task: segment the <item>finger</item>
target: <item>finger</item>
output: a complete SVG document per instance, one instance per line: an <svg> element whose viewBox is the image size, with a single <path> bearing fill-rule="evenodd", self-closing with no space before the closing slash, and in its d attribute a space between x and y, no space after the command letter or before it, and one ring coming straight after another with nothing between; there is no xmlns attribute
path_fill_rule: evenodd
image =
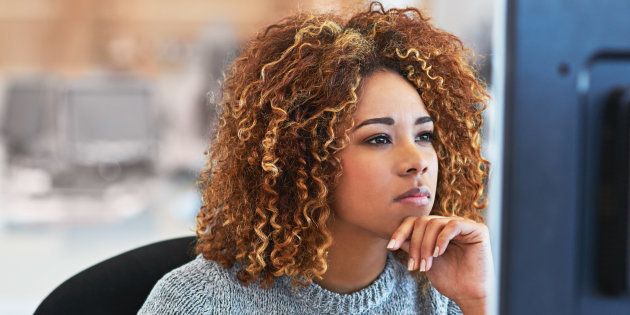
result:
<svg viewBox="0 0 630 315"><path fill-rule="evenodd" d="M425 232L427 226L431 220L435 219L434 217L424 216L416 219L414 223L414 228L411 236L409 249L408 253L410 258L408 269L413 270L417 269L419 266L421 271L425 271L426 267L426 260L422 259L421 254L421 247Z"/></svg>
<svg viewBox="0 0 630 315"><path fill-rule="evenodd" d="M447 223L441 231L438 236L436 242L436 246L438 247L437 256L442 255L446 250L451 240L457 236L462 233L462 222L458 220L452 220Z"/></svg>
<svg viewBox="0 0 630 315"><path fill-rule="evenodd" d="M403 250L408 253L409 251L410 242L408 240L404 242L403 242L401 246L399 247Z"/></svg>
<svg viewBox="0 0 630 315"><path fill-rule="evenodd" d="M448 245L453 240L461 244L471 244L483 242L488 242L489 238L489 232L486 225L467 219L461 218L453 222L449 222L442 232L440 234L436 242L438 247L439 247L438 256L443 254L445 252Z"/></svg>
<svg viewBox="0 0 630 315"><path fill-rule="evenodd" d="M395 250L402 249L406 252L408 252L409 245L408 242L414 229L414 224L416 219L421 217L410 216L405 218L401 224L392 235L392 237L389 242L387 248L391 250ZM427 216L421 216L424 218L442 218L444 217L432 215ZM404 245L406 241L408 245Z"/></svg>
<svg viewBox="0 0 630 315"><path fill-rule="evenodd" d="M408 216L410 217L406 217L393 234L388 244L387 248L391 250L396 250L400 249L402 244L410 237L412 232L414 228L414 222L419 217L412 216ZM429 215L427 217L439 217L441 216Z"/></svg>
<svg viewBox="0 0 630 315"><path fill-rule="evenodd" d="M410 216L406 217L393 234L387 247L390 250L398 250L408 237L413 229L413 223L417 217Z"/></svg>
<svg viewBox="0 0 630 315"><path fill-rule="evenodd" d="M437 238L439 234L449 221L454 220L451 218L436 218L429 221L425 229L424 236L422 240L422 244L420 250L421 268L423 266L422 261L425 261L424 265L425 269L420 271L427 271L431 268L435 252L437 248L436 245Z"/></svg>

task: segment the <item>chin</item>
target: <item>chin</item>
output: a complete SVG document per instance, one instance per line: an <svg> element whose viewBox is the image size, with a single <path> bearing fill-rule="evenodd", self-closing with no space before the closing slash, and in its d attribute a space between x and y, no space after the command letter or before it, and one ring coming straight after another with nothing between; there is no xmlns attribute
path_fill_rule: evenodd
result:
<svg viewBox="0 0 630 315"><path fill-rule="evenodd" d="M425 216L430 214L432 210L432 204L424 205L421 206L417 205L404 204L400 205L403 210L401 212L403 218L410 216Z"/></svg>

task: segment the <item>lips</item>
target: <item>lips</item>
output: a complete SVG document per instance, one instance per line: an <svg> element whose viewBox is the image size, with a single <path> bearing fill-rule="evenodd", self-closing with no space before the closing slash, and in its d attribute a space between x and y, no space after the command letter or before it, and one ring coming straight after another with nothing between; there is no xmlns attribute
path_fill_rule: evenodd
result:
<svg viewBox="0 0 630 315"><path fill-rule="evenodd" d="M430 198L430 191L427 186L423 186L419 187L415 187L410 189L404 193L400 195L393 200L397 201L400 201L406 198Z"/></svg>

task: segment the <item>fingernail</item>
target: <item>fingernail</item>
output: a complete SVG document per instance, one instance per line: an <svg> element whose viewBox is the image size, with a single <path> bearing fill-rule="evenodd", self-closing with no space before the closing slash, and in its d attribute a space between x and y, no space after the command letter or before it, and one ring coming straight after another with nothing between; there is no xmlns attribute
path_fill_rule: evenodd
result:
<svg viewBox="0 0 630 315"><path fill-rule="evenodd" d="M396 245L396 241L397 240L394 239L390 240L390 241L387 246L388 249L394 249Z"/></svg>
<svg viewBox="0 0 630 315"><path fill-rule="evenodd" d="M408 262L408 269L409 271L413 270L414 264L414 259L412 258L410 258Z"/></svg>
<svg viewBox="0 0 630 315"><path fill-rule="evenodd" d="M432 266L432 258L434 257L429 257L427 258L426 271L429 271Z"/></svg>
<svg viewBox="0 0 630 315"><path fill-rule="evenodd" d="M426 261L427 260L423 259L421 261L420 267L420 271L422 272L426 271Z"/></svg>
<svg viewBox="0 0 630 315"><path fill-rule="evenodd" d="M439 253L439 246L436 246L433 254L433 257L438 257Z"/></svg>

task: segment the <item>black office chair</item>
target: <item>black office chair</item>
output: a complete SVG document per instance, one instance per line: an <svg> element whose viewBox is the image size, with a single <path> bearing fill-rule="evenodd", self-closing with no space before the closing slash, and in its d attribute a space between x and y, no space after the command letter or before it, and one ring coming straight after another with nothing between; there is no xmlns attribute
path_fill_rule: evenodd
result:
<svg viewBox="0 0 630 315"><path fill-rule="evenodd" d="M131 250L99 263L75 275L61 284L48 295L36 309L35 314L136 314L155 284L163 275L172 270L191 261L195 258L194 252L195 236L190 236L158 242Z"/></svg>

